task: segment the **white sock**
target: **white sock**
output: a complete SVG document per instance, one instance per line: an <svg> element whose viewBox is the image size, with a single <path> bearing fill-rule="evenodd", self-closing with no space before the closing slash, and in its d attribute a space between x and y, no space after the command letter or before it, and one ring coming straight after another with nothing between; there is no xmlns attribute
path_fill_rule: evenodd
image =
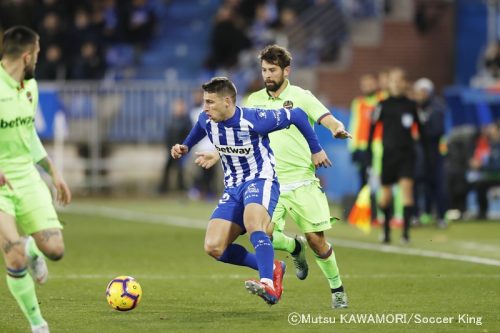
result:
<svg viewBox="0 0 500 333"><path fill-rule="evenodd" d="M274 284L272 280L267 278L262 278L260 281L260 282L265 284L270 287L274 290Z"/></svg>

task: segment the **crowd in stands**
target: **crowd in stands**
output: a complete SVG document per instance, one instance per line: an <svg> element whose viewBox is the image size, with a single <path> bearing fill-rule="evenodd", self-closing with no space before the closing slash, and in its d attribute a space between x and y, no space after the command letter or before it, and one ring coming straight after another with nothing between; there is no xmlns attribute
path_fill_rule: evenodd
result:
<svg viewBox="0 0 500 333"><path fill-rule="evenodd" d="M155 25L155 15L150 0L129 0L125 1L111 0L87 0L75 1L53 0L17 0L0 2L0 30L4 30L14 25L22 24L30 27L39 33L41 48L37 70L37 78L44 80L69 79L101 79L105 77L107 67L119 66L123 60L116 56L120 47L129 47L135 55L130 64L139 59L141 51L148 43L152 36Z"/></svg>

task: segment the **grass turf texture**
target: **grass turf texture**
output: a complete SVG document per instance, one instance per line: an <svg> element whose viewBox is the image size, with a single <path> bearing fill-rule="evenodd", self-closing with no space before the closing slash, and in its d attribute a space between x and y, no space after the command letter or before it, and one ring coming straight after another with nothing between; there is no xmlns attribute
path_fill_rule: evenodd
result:
<svg viewBox="0 0 500 333"><path fill-rule="evenodd" d="M93 214L93 207L113 207L120 210L142 212L148 215L187 217L199 221L207 219L215 204L195 203L180 204L171 200L101 200L79 202L85 213L63 212L60 217L65 223L66 256L60 263L49 263L50 274L48 284L36 288L43 313L53 332L241 332L361 332L500 332L499 294L500 288L500 267L490 266L457 261L363 250L337 246L336 253L345 286L350 298L350 309L332 311L329 287L309 251L310 274L305 281L297 281L291 261L282 251L276 253L288 263L288 271L285 276L283 300L277 305L269 308L260 298L248 294L243 287L244 279L257 277L257 273L247 268L218 263L203 253L204 230L151 223L142 223L139 216L135 222ZM500 259L498 240L500 223L468 222L453 224L449 230L441 231L429 227L413 230L413 248ZM129 275L138 279L144 292L141 304L133 311L122 313L112 309L106 304L105 289L109 280L118 275ZM400 314L455 318L452 324L373 324L341 323L341 315L360 314ZM4 278L0 282L0 332L27 332L30 328L7 289ZM338 239L377 243L378 229L367 236L345 224L339 222L327 235L334 241ZM288 315L293 312L336 319L336 324L300 324L296 326L288 324ZM482 326L457 322L458 314L482 317ZM245 234L240 242L251 249ZM290 235L297 231L290 222ZM394 236L399 236L399 230L395 230Z"/></svg>

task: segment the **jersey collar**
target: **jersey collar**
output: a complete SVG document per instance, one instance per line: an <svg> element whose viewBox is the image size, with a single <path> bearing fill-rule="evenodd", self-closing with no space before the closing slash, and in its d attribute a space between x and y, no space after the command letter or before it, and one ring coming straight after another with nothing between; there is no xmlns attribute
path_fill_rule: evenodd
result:
<svg viewBox="0 0 500 333"><path fill-rule="evenodd" d="M288 95L290 88L291 85L288 79L286 79L285 82L286 82L286 86L284 90L276 97L271 96L267 90L266 91L267 96L268 94L268 99L271 100L285 100Z"/></svg>
<svg viewBox="0 0 500 333"><path fill-rule="evenodd" d="M0 80L4 81L7 85L14 89L18 89L19 90L23 88L23 83L20 83L10 76L5 70L3 66L0 61Z"/></svg>

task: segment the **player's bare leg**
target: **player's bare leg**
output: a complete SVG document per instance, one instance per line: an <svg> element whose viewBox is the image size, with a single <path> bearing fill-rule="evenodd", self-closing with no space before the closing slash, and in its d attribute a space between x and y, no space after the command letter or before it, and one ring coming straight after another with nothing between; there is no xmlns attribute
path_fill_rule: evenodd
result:
<svg viewBox="0 0 500 333"><path fill-rule="evenodd" d="M7 284L10 291L16 300L21 309L30 323L32 328L32 332L48 332L48 326L41 314L35 291L35 287L32 279L27 270L25 247L25 241L19 236L14 217L5 213L0 211L0 245L7 269Z"/></svg>
<svg viewBox="0 0 500 333"><path fill-rule="evenodd" d="M348 308L348 300L341 280L338 266L333 248L326 240L324 232L320 232L316 232L306 233L306 238L310 247L314 252L316 257L316 261L318 265L327 279L328 280L332 295L332 308Z"/></svg>

